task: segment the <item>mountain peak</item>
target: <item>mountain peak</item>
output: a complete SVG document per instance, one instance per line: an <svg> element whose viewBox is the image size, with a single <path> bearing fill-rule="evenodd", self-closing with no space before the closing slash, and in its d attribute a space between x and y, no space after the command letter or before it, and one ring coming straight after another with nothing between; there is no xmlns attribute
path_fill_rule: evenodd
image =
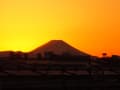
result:
<svg viewBox="0 0 120 90"><path fill-rule="evenodd" d="M33 55L33 56L39 53L43 55L41 56L44 56L44 53L47 52L51 52L57 55L61 55L65 53L68 53L73 56L76 55L76 56L79 55L83 56L87 56L89 55L83 52L78 50L64 41L62 40L50 40L50 41L43 45L37 48L31 52L29 53Z"/></svg>
<svg viewBox="0 0 120 90"><path fill-rule="evenodd" d="M51 40L47 43L59 43L57 44L62 43L66 43L62 40Z"/></svg>
<svg viewBox="0 0 120 90"><path fill-rule="evenodd" d="M51 40L48 42L65 42L62 40Z"/></svg>

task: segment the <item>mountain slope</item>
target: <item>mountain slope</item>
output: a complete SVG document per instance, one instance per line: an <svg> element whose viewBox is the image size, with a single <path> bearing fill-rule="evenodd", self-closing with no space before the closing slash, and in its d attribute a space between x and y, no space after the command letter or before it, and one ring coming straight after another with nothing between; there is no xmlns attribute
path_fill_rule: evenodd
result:
<svg viewBox="0 0 120 90"><path fill-rule="evenodd" d="M75 48L71 46L65 42L61 40L52 40L47 43L37 48L31 52L30 53L31 55L35 55L39 53L43 55L44 57L44 53L47 52L51 52L57 55L61 55L65 53L67 53L74 56L75 55L80 55L84 56L89 55L85 53L81 51L80 51Z"/></svg>

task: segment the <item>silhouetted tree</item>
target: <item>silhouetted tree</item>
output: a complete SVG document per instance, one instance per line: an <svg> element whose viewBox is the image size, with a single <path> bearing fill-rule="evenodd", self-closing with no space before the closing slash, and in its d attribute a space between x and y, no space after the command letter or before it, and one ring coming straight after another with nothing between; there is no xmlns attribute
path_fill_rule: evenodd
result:
<svg viewBox="0 0 120 90"><path fill-rule="evenodd" d="M102 56L105 57L107 56L107 53L102 53Z"/></svg>
<svg viewBox="0 0 120 90"><path fill-rule="evenodd" d="M102 58L100 59L106 62L107 62L111 59L108 57L107 58L107 53L102 53Z"/></svg>

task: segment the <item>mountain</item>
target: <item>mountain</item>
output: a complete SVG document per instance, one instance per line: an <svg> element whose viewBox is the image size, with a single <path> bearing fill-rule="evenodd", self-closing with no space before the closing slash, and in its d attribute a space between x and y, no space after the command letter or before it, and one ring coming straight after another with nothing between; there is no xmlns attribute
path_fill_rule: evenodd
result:
<svg viewBox="0 0 120 90"><path fill-rule="evenodd" d="M7 58L11 56L12 55L17 55L18 57L18 55L22 57L23 57L23 55L24 53L20 51L14 52L16 51L1 51L0 54L0 58Z"/></svg>
<svg viewBox="0 0 120 90"><path fill-rule="evenodd" d="M1 51L0 53L0 57L9 57L11 52L13 51Z"/></svg>
<svg viewBox="0 0 120 90"><path fill-rule="evenodd" d="M43 57L44 55L44 53L47 52L51 52L57 55L61 55L65 53L68 53L69 55L76 56L80 55L84 56L88 56L89 54L83 52L78 50L72 46L68 44L62 40L52 40L47 43L37 48L29 53L31 55L29 56L34 56L38 54L39 52Z"/></svg>

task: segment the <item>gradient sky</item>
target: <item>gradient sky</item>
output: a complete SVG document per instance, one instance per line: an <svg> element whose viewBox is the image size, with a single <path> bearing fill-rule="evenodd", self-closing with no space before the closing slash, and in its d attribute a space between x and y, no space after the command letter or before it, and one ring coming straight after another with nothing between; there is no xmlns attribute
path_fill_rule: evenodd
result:
<svg viewBox="0 0 120 90"><path fill-rule="evenodd" d="M114 54L118 54L120 55L120 6L120 0L0 0L0 50L2 51L6 50L10 50L19 51L17 50L26 51L30 51L39 46L50 40L57 39L61 39L65 41L82 51L89 53L93 55L101 55L102 52L105 52L109 54L109 55Z"/></svg>

